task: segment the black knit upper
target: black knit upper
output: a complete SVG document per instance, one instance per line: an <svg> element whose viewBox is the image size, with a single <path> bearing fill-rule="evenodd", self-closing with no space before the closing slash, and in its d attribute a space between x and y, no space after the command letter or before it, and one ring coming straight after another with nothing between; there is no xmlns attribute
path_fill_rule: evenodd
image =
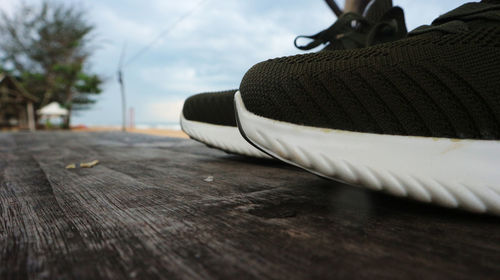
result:
<svg viewBox="0 0 500 280"><path fill-rule="evenodd" d="M363 49L315 53L275 59L257 64L247 72L239 88L246 108L255 114L269 118L303 125L371 133L477 139L500 139L500 1L489 0L462 7L458 13L452 13L449 22L444 16L431 26L420 28L409 38L394 42ZM487 17L479 11L485 9L489 10ZM466 15L470 10L473 15Z"/></svg>
<svg viewBox="0 0 500 280"><path fill-rule="evenodd" d="M301 37L314 38L316 42L315 46L326 44L324 51L330 51L336 49L346 49L363 47L388 41L393 41L405 37L407 32L404 18L404 14L401 8L396 7L392 8L392 0L375 0L366 12L365 17L351 13L343 15L329 28L313 36L298 36ZM184 104L183 113L184 117L189 120L219 125L232 126L236 126L235 115L233 105L233 101L234 93L238 90L228 90L230 91L202 93L192 96L187 99ZM353 26L353 21L361 20L360 28Z"/></svg>
<svg viewBox="0 0 500 280"><path fill-rule="evenodd" d="M183 113L184 117L189 120L214 124L228 126L236 126L235 114L234 110L233 101L234 95L237 89L232 90L217 92L203 93L191 96L184 102Z"/></svg>

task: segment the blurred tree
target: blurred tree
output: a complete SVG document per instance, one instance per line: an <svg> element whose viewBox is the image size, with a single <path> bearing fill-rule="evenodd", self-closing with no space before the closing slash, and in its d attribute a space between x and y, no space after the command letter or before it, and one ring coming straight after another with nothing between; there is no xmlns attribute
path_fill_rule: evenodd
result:
<svg viewBox="0 0 500 280"><path fill-rule="evenodd" d="M32 94L40 98L40 102L35 105L37 109L55 101L60 103L70 111L87 109L96 101L92 96L101 93L102 78L97 75L89 72L85 65L93 49L91 45L93 37L94 26L87 20L85 10L76 6L69 6L60 2L54 2L45 0L39 5L21 4L11 17L3 12L0 17L0 58L4 68L20 78L26 89ZM70 116L66 121L66 128L70 123Z"/></svg>

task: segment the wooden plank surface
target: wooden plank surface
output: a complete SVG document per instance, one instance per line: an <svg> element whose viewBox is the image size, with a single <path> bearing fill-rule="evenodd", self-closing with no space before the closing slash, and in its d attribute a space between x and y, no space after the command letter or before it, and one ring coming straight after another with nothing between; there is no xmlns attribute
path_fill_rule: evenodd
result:
<svg viewBox="0 0 500 280"><path fill-rule="evenodd" d="M209 149L193 141L115 132L105 133L0 133L0 279L302 279L350 278L477 279L500 279L500 218L444 209L328 181L276 162L252 160ZM64 169L67 164L96 160L101 163L92 169Z"/></svg>

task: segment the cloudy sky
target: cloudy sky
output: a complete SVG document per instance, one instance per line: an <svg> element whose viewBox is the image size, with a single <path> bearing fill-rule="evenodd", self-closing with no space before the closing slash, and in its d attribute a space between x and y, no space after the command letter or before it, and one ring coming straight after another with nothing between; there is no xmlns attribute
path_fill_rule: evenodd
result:
<svg viewBox="0 0 500 280"><path fill-rule="evenodd" d="M124 71L128 106L134 108L137 124L148 124L177 122L185 98L193 93L237 88L241 78L249 67L258 62L269 58L300 53L293 47L293 39L300 34L310 35L322 30L335 22L335 17L321 0L151 0L63 0L67 3L72 2L87 9L89 18L96 26L96 51L89 64L91 70L107 78L98 102L91 110L78 113L73 119L73 124L100 125L119 125L121 121L120 93L115 74L121 50L126 43L126 67ZM421 0L417 1L403 0L394 0L395 4L404 8L409 29L429 23L437 16L466 2L462 0ZM165 30L172 26L178 19L194 9L192 13L168 33L161 37L145 52L131 60L139 51L152 42ZM1 0L0 8L11 14L20 0ZM39 0L24 0L29 3L39 3Z"/></svg>

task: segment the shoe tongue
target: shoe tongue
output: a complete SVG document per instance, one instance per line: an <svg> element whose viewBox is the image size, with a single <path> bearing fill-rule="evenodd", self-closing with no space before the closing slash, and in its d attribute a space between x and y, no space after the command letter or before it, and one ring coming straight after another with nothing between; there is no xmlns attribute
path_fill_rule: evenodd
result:
<svg viewBox="0 0 500 280"><path fill-rule="evenodd" d="M432 25L437 25L452 21L452 20L475 19L488 19L498 21L500 20L500 16L498 12L500 9L500 0L484 0L478 4L477 2L467 3L439 17L433 21Z"/></svg>
<svg viewBox="0 0 500 280"><path fill-rule="evenodd" d="M369 5L365 11L364 16L368 21L373 22L379 22L387 11L391 9L393 7L393 3L392 0L373 0Z"/></svg>

